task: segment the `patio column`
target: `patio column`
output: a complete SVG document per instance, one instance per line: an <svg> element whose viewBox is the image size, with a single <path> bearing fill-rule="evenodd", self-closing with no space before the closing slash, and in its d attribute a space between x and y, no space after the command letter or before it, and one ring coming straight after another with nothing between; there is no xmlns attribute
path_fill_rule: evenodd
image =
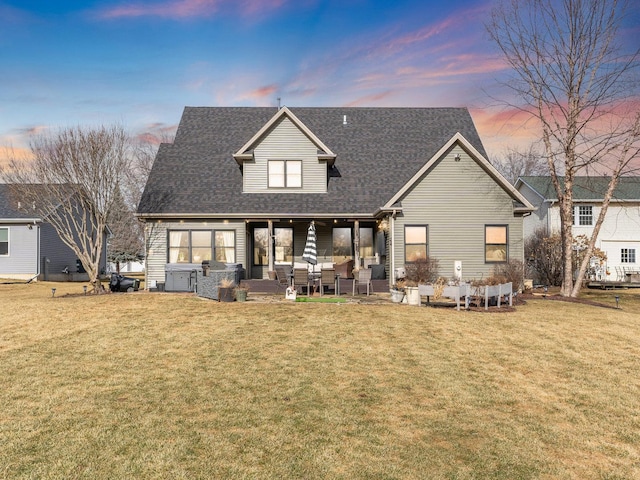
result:
<svg viewBox="0 0 640 480"><path fill-rule="evenodd" d="M360 237L359 224L359 220L355 220L354 223L354 268L359 271L360 267L360 256L359 251Z"/></svg>
<svg viewBox="0 0 640 480"><path fill-rule="evenodd" d="M268 219L268 267L269 271L274 271L274 242L273 221Z"/></svg>

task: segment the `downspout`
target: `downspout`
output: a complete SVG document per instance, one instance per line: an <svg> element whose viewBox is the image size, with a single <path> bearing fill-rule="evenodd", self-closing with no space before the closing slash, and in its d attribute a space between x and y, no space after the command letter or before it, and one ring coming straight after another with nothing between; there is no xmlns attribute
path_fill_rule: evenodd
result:
<svg viewBox="0 0 640 480"><path fill-rule="evenodd" d="M274 258L274 237L273 224L273 220L269 219L268 222L268 267L269 271L275 271Z"/></svg>
<svg viewBox="0 0 640 480"><path fill-rule="evenodd" d="M395 227L396 209L394 209L390 218L390 224L389 229L390 227L391 243L391 270L390 275L391 283L390 287L396 283L395 256Z"/></svg>
<svg viewBox="0 0 640 480"><path fill-rule="evenodd" d="M36 278L38 278L40 274L40 267L41 263L40 252L41 248L40 235L40 225L38 224L34 221L34 224L36 228L37 251L36 272Z"/></svg>

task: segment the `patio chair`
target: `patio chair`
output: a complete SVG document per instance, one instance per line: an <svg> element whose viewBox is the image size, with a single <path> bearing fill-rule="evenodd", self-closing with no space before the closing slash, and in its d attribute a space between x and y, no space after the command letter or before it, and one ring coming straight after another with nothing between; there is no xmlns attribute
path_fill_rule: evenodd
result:
<svg viewBox="0 0 640 480"><path fill-rule="evenodd" d="M353 289L352 293L354 296L357 288L359 294L360 292L360 285L366 285L367 296L369 296L370 292L373 292L373 290L371 278L372 270L368 268L363 268L357 271L357 275L354 276L353 285Z"/></svg>
<svg viewBox="0 0 640 480"><path fill-rule="evenodd" d="M281 290L286 290L290 283L290 276L286 271L285 267L281 266L275 266L277 285L278 290L283 289Z"/></svg>
<svg viewBox="0 0 640 480"><path fill-rule="evenodd" d="M354 259L349 259L344 262L339 264L335 264L334 266L336 273L341 275L341 278L353 278L352 271L354 267Z"/></svg>
<svg viewBox="0 0 640 480"><path fill-rule="evenodd" d="M335 269L324 268L321 270L320 283L320 295L322 296L325 285L329 288L326 289L334 288L335 291Z"/></svg>
<svg viewBox="0 0 640 480"><path fill-rule="evenodd" d="M309 273L308 269L303 269L295 268L293 271L293 279L294 285L296 289L300 289L306 286L308 296L311 292L310 288Z"/></svg>

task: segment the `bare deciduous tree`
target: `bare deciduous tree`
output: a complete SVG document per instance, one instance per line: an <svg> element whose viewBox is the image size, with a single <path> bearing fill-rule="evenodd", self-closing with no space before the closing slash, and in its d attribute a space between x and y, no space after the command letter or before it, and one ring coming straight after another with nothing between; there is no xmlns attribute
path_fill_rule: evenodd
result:
<svg viewBox="0 0 640 480"><path fill-rule="evenodd" d="M22 198L53 226L61 239L77 256L88 274L95 293L102 293L104 288L99 279L99 267L104 245L105 232L117 198L119 185L128 167L130 144L128 136L121 126L94 128L65 128L54 134L44 134L33 138L31 142L32 161L11 160L8 167L0 170L0 175L6 183L12 184L12 190Z"/></svg>
<svg viewBox="0 0 640 480"><path fill-rule="evenodd" d="M504 84L512 89L519 103L511 102L511 106L525 112L535 119L540 127L544 153L560 207L563 266L562 295L577 296L598 234L620 176L629 172L633 160L640 152L640 113L637 108L638 92L638 54L637 43L627 52L619 43L619 32L628 2L614 0L506 0L494 7L487 29L514 73L513 78ZM587 246L588 250L574 283L572 267L572 233L573 180L580 172L609 176L610 180L600 212ZM562 165L564 177L563 182L556 167Z"/></svg>
<svg viewBox="0 0 640 480"><path fill-rule="evenodd" d="M140 135L132 143L132 153L129 164L121 180L120 187L120 192L109 220L109 225L113 233L109 244L108 255L109 261L114 263L119 274L120 263L139 260L145 249L145 237L144 224L136 220L135 213L154 161L160 143L169 143L173 139L166 131L159 136L148 134Z"/></svg>
<svg viewBox="0 0 640 480"><path fill-rule="evenodd" d="M503 155L491 162L493 165L511 184L515 184L518 178L522 176L537 176L548 175L548 167L543 157L537 150L535 146L531 145L525 150L514 147L507 147Z"/></svg>

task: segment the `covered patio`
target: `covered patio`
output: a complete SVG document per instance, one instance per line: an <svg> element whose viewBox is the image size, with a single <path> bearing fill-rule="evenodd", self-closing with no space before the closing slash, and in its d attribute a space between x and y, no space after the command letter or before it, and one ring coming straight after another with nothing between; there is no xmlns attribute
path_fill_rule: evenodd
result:
<svg viewBox="0 0 640 480"><path fill-rule="evenodd" d="M385 233L385 222L375 219L334 219L291 218L290 219L247 220L247 281L265 280L265 283L256 283L255 287L269 291L271 283L277 289L276 270L284 270L290 277L294 269L309 268L309 263L303 259L308 227L313 222L316 234L317 263L312 269L318 274L324 269L333 269L340 274L340 292L352 291L352 270L357 267L368 268L375 266L376 275L374 279L381 289L388 290L387 245L387 237Z"/></svg>

